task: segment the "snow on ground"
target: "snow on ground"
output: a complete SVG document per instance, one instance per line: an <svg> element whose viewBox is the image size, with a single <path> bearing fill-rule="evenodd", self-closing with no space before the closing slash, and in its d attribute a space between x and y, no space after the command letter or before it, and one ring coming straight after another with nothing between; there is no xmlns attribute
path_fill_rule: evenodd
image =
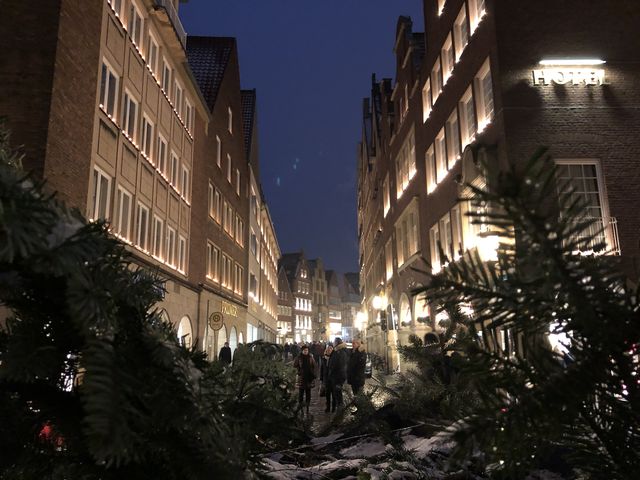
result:
<svg viewBox="0 0 640 480"><path fill-rule="evenodd" d="M366 439L346 448L345 448L340 451L340 455L347 458L369 458L383 455L387 449L387 446L379 439Z"/></svg>

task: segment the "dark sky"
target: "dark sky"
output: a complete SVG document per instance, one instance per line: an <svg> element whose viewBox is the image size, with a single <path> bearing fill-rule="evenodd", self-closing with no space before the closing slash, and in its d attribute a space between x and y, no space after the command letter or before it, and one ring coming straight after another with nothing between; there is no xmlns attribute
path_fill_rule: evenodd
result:
<svg viewBox="0 0 640 480"><path fill-rule="evenodd" d="M393 77L395 68L393 50L396 23L399 15L412 16L415 31L422 31L422 0L190 0L180 5L180 15L187 34L237 37L242 88L257 88L259 143L262 184L283 253L304 249L307 258L322 257L326 267L343 271L357 271L358 256L356 206L356 175L357 145L361 132L361 99L369 95L372 72L381 77Z"/></svg>

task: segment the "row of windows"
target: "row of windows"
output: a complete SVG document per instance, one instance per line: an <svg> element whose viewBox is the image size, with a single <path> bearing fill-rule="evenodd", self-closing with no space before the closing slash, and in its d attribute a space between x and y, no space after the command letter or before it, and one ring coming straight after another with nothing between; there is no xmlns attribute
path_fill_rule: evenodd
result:
<svg viewBox="0 0 640 480"><path fill-rule="evenodd" d="M244 248L244 223L239 214L235 212L232 206L222 195L219 189L215 188L213 184L209 183L208 188L208 212L210 217L217 223L222 226L224 230L230 237L235 239L236 243Z"/></svg>
<svg viewBox="0 0 640 480"><path fill-rule="evenodd" d="M298 281L297 284L297 292L305 294L310 294L311 292L311 287L309 283L308 282ZM306 275L305 277L302 278L306 278Z"/></svg>
<svg viewBox="0 0 640 480"><path fill-rule="evenodd" d="M312 323L311 316L305 315L297 315L295 316L296 320L296 324L295 328L298 329L306 329L308 330L312 328Z"/></svg>
<svg viewBox="0 0 640 480"><path fill-rule="evenodd" d="M475 139L476 134L481 132L492 120L494 113L494 106L491 74L489 60L488 58L475 76L473 84L466 91L448 118L445 125L436 136L434 143L430 146L425 155L426 169L427 192L431 193L446 176L448 172L459 159L462 150Z"/></svg>
<svg viewBox="0 0 640 480"><path fill-rule="evenodd" d="M418 219L417 206L414 202L406 210L397 222L395 227L396 235L396 245L397 263L398 267L402 266L410 257L417 253L419 248L418 239Z"/></svg>
<svg viewBox="0 0 640 480"><path fill-rule="evenodd" d="M145 20L142 14L142 10L138 8L134 0L130 0L129 8L124 10L127 12L126 19L122 18L124 0L107 0L115 14L121 21L123 26L127 31L133 43L161 88L188 132L193 136L194 117L195 113L192 103L188 100L184 88L178 79L174 69L170 65L166 57L160 55L159 43L149 27L149 33L145 37ZM159 71L160 58L162 58L162 70Z"/></svg>
<svg viewBox="0 0 640 480"><path fill-rule="evenodd" d="M134 244L139 248L169 266L178 270L183 273L186 271L187 252L187 239L181 235L177 235L177 229L167 224L163 218L154 214L152 224L151 221L150 208L140 201L137 202L136 210L134 216L134 206L133 195L122 186L118 184L117 191L117 200L114 215L109 211L111 199L112 178L98 168L94 168L90 215L91 219L105 219L112 217L112 227L116 234L126 241ZM131 232L134 224L136 232Z"/></svg>
<svg viewBox="0 0 640 480"><path fill-rule="evenodd" d="M400 198L402 194L408 187L411 180L414 176L416 172L416 167L415 142L414 131L412 130L405 141L396 158L396 198ZM387 199L385 197L385 203L387 203Z"/></svg>
<svg viewBox="0 0 640 480"><path fill-rule="evenodd" d="M207 242L207 264L206 277L219 284L223 287L240 295L244 294L243 280L244 268L238 263L233 261L231 257L221 251L219 247L210 242Z"/></svg>
<svg viewBox="0 0 640 480"><path fill-rule="evenodd" d="M146 114L142 114L142 125L139 133L140 102L125 88L123 101L121 123L120 127L125 135L143 155L162 175L186 201L190 202L190 170L183 162L181 166L178 156L173 149L169 149L167 140ZM117 100L119 79L109 65L103 60L100 90L100 107L117 125L115 107ZM141 140L138 146L137 140Z"/></svg>
<svg viewBox="0 0 640 480"><path fill-rule="evenodd" d="M218 167L222 170L222 141L220 136L216 135L216 163ZM233 174L232 157L228 152L226 155L226 175L228 183L231 184L233 183ZM235 187L236 193L239 197L241 193L241 175L240 171L236 167L235 174Z"/></svg>
<svg viewBox="0 0 640 480"><path fill-rule="evenodd" d="M441 256L440 247L446 258L450 260L456 258L459 250L462 248L462 219L460 207L456 206L451 211L446 213L430 230L429 235L431 263L433 272L438 272L442 267L443 259Z"/></svg>
<svg viewBox="0 0 640 480"><path fill-rule="evenodd" d="M278 305L278 315L283 316L289 316L289 318L292 314L292 308L288 306ZM283 323L288 323L286 322L278 322L278 324Z"/></svg>
<svg viewBox="0 0 640 480"><path fill-rule="evenodd" d="M295 308L296 310L307 311L312 311L312 304L311 300L305 298L295 297Z"/></svg>
<svg viewBox="0 0 640 480"><path fill-rule="evenodd" d="M434 105L448 80L451 76L455 65L459 60L469 41L470 33L474 32L485 13L484 0L470 0L462 6L453 26L453 31L449 33L441 49L441 53L436 60L429 77L425 83L422 92L423 114L423 122L426 122ZM470 11L467 15L467 6ZM444 8L444 2L441 7Z"/></svg>

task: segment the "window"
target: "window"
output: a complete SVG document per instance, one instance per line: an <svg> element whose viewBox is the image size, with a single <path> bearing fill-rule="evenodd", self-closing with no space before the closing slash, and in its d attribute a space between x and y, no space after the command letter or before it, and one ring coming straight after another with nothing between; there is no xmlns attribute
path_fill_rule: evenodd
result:
<svg viewBox="0 0 640 480"><path fill-rule="evenodd" d="M184 198L188 201L190 198L190 182L189 178L190 174L188 167L182 166L181 184L181 193Z"/></svg>
<svg viewBox="0 0 640 480"><path fill-rule="evenodd" d="M243 230L244 225L239 215L236 214L235 231L235 239L237 243L241 246L244 246Z"/></svg>
<svg viewBox="0 0 640 480"><path fill-rule="evenodd" d="M446 157L445 136L445 130L443 127L440 131L435 141L435 150L436 172L436 182L439 183L446 176L447 172L447 161Z"/></svg>
<svg viewBox="0 0 640 480"><path fill-rule="evenodd" d="M249 295L255 299L259 298L257 292L258 288L257 280L256 276L252 273L250 273L249 294Z"/></svg>
<svg viewBox="0 0 640 480"><path fill-rule="evenodd" d="M411 256L418 252L418 236L417 213L417 204L415 201L409 205L396 224L396 250L398 267L402 266Z"/></svg>
<svg viewBox="0 0 640 480"><path fill-rule="evenodd" d="M425 155L425 164L427 184L427 193L432 193L435 189L437 184L436 175L436 166L434 150L434 145L432 144L427 151Z"/></svg>
<svg viewBox="0 0 640 480"><path fill-rule="evenodd" d="M210 183L208 185L208 213L209 217L214 218L215 216L214 202L215 194L215 190L214 186Z"/></svg>
<svg viewBox="0 0 640 480"><path fill-rule="evenodd" d="M408 136L399 153L396 159L396 176L397 198L399 198L406 189L416 172L415 157L415 146L414 131L412 130Z"/></svg>
<svg viewBox="0 0 640 480"><path fill-rule="evenodd" d="M110 116L115 117L116 113L116 100L118 84L118 77L113 69L103 60L101 74L100 99L100 106Z"/></svg>
<svg viewBox="0 0 640 480"><path fill-rule="evenodd" d="M229 105L228 110L228 129L229 133L233 133L233 116L231 107Z"/></svg>
<svg viewBox="0 0 640 480"><path fill-rule="evenodd" d="M124 187L118 186L118 198L116 228L116 232L122 237L129 240L131 233L130 231L131 219L132 195L123 188Z"/></svg>
<svg viewBox="0 0 640 480"><path fill-rule="evenodd" d="M222 143L220 137L216 135L216 143L217 147L216 152L217 152L216 161L219 168L223 168L221 166L221 159Z"/></svg>
<svg viewBox="0 0 640 480"><path fill-rule="evenodd" d="M158 143L156 155L156 159L157 163L156 165L158 169L163 175L167 176L167 142L164 137L160 134L158 134Z"/></svg>
<svg viewBox="0 0 640 480"><path fill-rule="evenodd" d="M440 248L439 244L441 240L440 241L439 223L437 223L429 230L430 249L430 253L431 265L433 273L437 273L441 269L440 252Z"/></svg>
<svg viewBox="0 0 640 480"><path fill-rule="evenodd" d="M232 259L227 256L223 254L222 277L222 284L225 288L232 289Z"/></svg>
<svg viewBox="0 0 640 480"><path fill-rule="evenodd" d="M92 220L106 219L109 213L110 194L111 186L111 177L95 166L93 174L93 188L91 214L90 216Z"/></svg>
<svg viewBox="0 0 640 480"><path fill-rule="evenodd" d="M163 225L163 220L156 216L154 216L154 219L153 226L154 224L153 242L152 254L156 257L160 258L162 257L163 235L164 226Z"/></svg>
<svg viewBox="0 0 640 480"><path fill-rule="evenodd" d="M438 0L438 16L442 15L442 14L444 10L445 2L447 0Z"/></svg>
<svg viewBox="0 0 640 480"><path fill-rule="evenodd" d="M184 119L187 130L191 133L193 133L193 122L194 110L190 102L185 98L185 117Z"/></svg>
<svg viewBox="0 0 640 480"><path fill-rule="evenodd" d="M451 219L452 241L452 254L454 259L457 260L459 256L459 251L463 248L462 227L462 216L460 207L458 206L451 209Z"/></svg>
<svg viewBox="0 0 640 480"><path fill-rule="evenodd" d="M251 253L255 256L253 257L257 257L257 251L258 245L257 238L255 234L252 229L250 236L250 247Z"/></svg>
<svg viewBox="0 0 640 480"><path fill-rule="evenodd" d="M173 99L175 108L179 116L182 117L183 113L183 89L179 82L176 79L174 86L174 92Z"/></svg>
<svg viewBox="0 0 640 480"><path fill-rule="evenodd" d="M485 14L485 0L469 0L469 8L470 20L471 34L475 31L479 24L482 18Z"/></svg>
<svg viewBox="0 0 640 480"><path fill-rule="evenodd" d="M239 169L236 169L236 193L239 197L240 196L241 180L241 175Z"/></svg>
<svg viewBox="0 0 640 480"><path fill-rule="evenodd" d="M473 142L477 127L472 91L472 87L469 87L459 102L460 121L460 125L462 136L462 148L464 149L468 145Z"/></svg>
<svg viewBox="0 0 640 480"><path fill-rule="evenodd" d="M132 40L136 47L141 48L142 44L142 19L141 15L133 2L131 2L128 21L127 29Z"/></svg>
<svg viewBox="0 0 640 480"><path fill-rule="evenodd" d="M469 31L467 22L467 18L465 4L463 4L458 16L455 21L453 31L454 35L455 49L455 53L456 61L460 61L459 60L464 50L468 43L469 37Z"/></svg>
<svg viewBox="0 0 640 480"><path fill-rule="evenodd" d="M186 267L187 247L186 240L183 236L179 236L178 249L178 270L183 273L186 271Z"/></svg>
<svg viewBox="0 0 640 480"><path fill-rule="evenodd" d="M220 224L222 220L222 207L221 196L220 192L216 189L214 193L214 218L216 222Z"/></svg>
<svg viewBox="0 0 640 480"><path fill-rule="evenodd" d="M455 108L446 123L446 136L447 142L448 164L449 171L460 157L460 135L458 121L457 111Z"/></svg>
<svg viewBox="0 0 640 480"><path fill-rule="evenodd" d="M483 131L493 118L494 108L494 103L492 85L492 81L489 58L487 59L475 78L476 105L476 109L478 113L478 132Z"/></svg>
<svg viewBox="0 0 640 480"><path fill-rule="evenodd" d="M242 295L243 293L242 283L243 281L243 268L237 263L235 263L235 269L234 288L234 292L237 294Z"/></svg>
<svg viewBox="0 0 640 480"><path fill-rule="evenodd" d="M389 175L387 174L383 183L383 204L384 208L383 212L385 217L390 209L390 192L389 179Z"/></svg>
<svg viewBox="0 0 640 480"><path fill-rule="evenodd" d="M390 237L385 246L385 253L386 275L386 280L390 280L393 275L393 262L392 245L392 241Z"/></svg>
<svg viewBox="0 0 640 480"><path fill-rule="evenodd" d="M167 226L166 249L166 262L170 265L174 267L176 266L176 253L175 255L176 247L176 230L171 227Z"/></svg>
<svg viewBox="0 0 640 480"><path fill-rule="evenodd" d="M109 0L112 9L118 18L121 14L122 0Z"/></svg>
<svg viewBox="0 0 640 480"><path fill-rule="evenodd" d="M430 114L432 109L431 88L430 78L427 79L423 88L422 93L423 118L423 122L426 122Z"/></svg>
<svg viewBox="0 0 640 480"><path fill-rule="evenodd" d="M584 217L598 219L603 218L603 199L600 192L601 175L599 171L599 165L597 161L593 160L557 160L558 194L560 197L571 202L579 201L585 205L585 210Z"/></svg>
<svg viewBox="0 0 640 480"><path fill-rule="evenodd" d="M149 44L148 57L147 61L150 68L154 75L157 75L157 66L158 62L159 50L158 44L153 35L150 32L149 37Z"/></svg>
<svg viewBox="0 0 640 480"><path fill-rule="evenodd" d="M177 155L172 150L171 152L170 172L169 181L175 188L178 184L178 175L179 161Z"/></svg>
<svg viewBox="0 0 640 480"><path fill-rule="evenodd" d="M129 92L125 90L124 104L123 121L123 125L124 131L130 140L135 141L136 128L137 120L137 107L138 105Z"/></svg>
<svg viewBox="0 0 640 480"><path fill-rule="evenodd" d="M149 209L144 205L138 202L137 215L137 232L136 243L142 250L148 251L149 220Z"/></svg>
<svg viewBox="0 0 640 480"><path fill-rule="evenodd" d="M438 57L432 70L431 76L432 92L432 101L434 105L442 90L443 82L441 65L440 64L440 57Z"/></svg>
<svg viewBox="0 0 640 480"><path fill-rule="evenodd" d="M153 124L146 115L143 115L142 132L142 142L141 148L142 152L147 158L151 158L151 154L153 139Z"/></svg>
<svg viewBox="0 0 640 480"><path fill-rule="evenodd" d="M439 224L440 240L442 249L444 253L449 260L453 258L453 247L452 234L450 214L448 212L440 219Z"/></svg>
<svg viewBox="0 0 640 480"><path fill-rule="evenodd" d="M168 95L170 91L171 79L171 69L169 65L165 59L163 57L162 83L162 88L167 95Z"/></svg>
<svg viewBox="0 0 640 480"><path fill-rule="evenodd" d="M220 251L214 244L207 242L207 271L206 276L215 282L219 282L219 269Z"/></svg>
<svg viewBox="0 0 640 480"><path fill-rule="evenodd" d="M441 52L443 76L443 83L446 83L451 76L453 71L454 65L454 61L453 46L452 41L451 34L449 34L442 48Z"/></svg>
<svg viewBox="0 0 640 480"><path fill-rule="evenodd" d="M229 184L233 183L232 182L232 163L230 154L227 154L227 179Z"/></svg>

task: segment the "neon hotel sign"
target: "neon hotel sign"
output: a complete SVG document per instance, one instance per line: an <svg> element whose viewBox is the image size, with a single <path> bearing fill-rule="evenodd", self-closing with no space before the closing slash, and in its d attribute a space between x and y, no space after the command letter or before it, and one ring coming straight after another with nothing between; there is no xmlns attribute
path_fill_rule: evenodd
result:
<svg viewBox="0 0 640 480"><path fill-rule="evenodd" d="M597 59L567 59L565 60L542 60L539 65L552 67L533 70L533 80L535 86L555 84L562 85L568 84L579 85L605 85L605 69L593 67L604 64L605 61Z"/></svg>

